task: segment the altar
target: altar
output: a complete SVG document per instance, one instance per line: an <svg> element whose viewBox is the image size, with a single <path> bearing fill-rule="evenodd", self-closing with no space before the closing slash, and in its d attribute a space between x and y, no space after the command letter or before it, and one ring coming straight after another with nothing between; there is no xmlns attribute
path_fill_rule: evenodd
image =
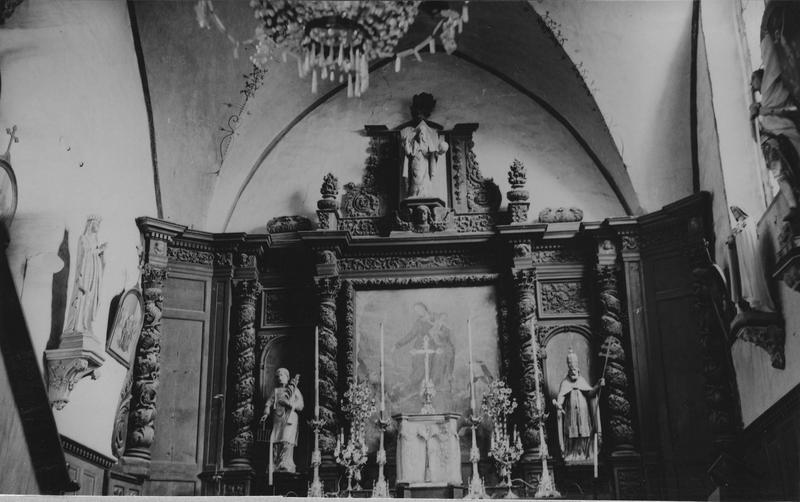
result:
<svg viewBox="0 0 800 502"><path fill-rule="evenodd" d="M443 413L439 414L401 414L393 416L398 425L397 458L397 483L406 483L410 485L418 485L443 486L449 484L461 485L463 482L461 472L461 456L457 422L461 415L454 413Z"/></svg>

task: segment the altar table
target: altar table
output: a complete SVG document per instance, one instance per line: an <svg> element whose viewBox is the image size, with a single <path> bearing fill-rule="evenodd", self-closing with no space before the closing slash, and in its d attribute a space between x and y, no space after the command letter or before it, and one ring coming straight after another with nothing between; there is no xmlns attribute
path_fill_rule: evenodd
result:
<svg viewBox="0 0 800 502"><path fill-rule="evenodd" d="M461 457L457 422L461 415L453 413L441 414L403 414L392 416L398 424L397 457L397 483L406 483L410 485L433 485L462 484L461 473Z"/></svg>

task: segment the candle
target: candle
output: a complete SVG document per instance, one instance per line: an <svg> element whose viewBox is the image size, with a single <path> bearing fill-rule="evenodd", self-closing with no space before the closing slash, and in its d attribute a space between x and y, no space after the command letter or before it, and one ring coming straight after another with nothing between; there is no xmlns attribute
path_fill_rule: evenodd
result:
<svg viewBox="0 0 800 502"><path fill-rule="evenodd" d="M469 367L470 389L470 404L473 415L475 412L475 400L474 385L473 362L472 340L471 333L471 320L468 318L467 323L468 338L469 354Z"/></svg>
<svg viewBox="0 0 800 502"><path fill-rule="evenodd" d="M380 328L380 379L381 401L380 409L381 413L381 419L383 418L383 414L385 411L385 385L384 378L385 380L384 351L384 327L381 321Z"/></svg>
<svg viewBox="0 0 800 502"><path fill-rule="evenodd" d="M315 328L315 391L315 418L319 420L319 328L317 325Z"/></svg>

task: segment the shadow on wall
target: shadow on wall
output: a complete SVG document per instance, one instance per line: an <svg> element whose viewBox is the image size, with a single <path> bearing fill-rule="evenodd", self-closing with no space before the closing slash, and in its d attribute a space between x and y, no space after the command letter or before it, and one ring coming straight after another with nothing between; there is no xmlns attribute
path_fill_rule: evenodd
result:
<svg viewBox="0 0 800 502"><path fill-rule="evenodd" d="M57 256L63 261L64 265L62 269L53 275L52 284L51 311L51 332L46 347L47 350L59 348L64 321L67 301L68 283L70 268L69 237L69 232L65 227L61 243L59 246Z"/></svg>

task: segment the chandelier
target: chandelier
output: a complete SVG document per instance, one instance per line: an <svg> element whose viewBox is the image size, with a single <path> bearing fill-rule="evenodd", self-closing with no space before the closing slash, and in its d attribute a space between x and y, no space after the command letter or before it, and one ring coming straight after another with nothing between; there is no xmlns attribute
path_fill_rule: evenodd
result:
<svg viewBox="0 0 800 502"><path fill-rule="evenodd" d="M420 52L426 48L433 54L438 37L448 55L456 49L456 35L468 20L467 2L462 3L461 13L449 8L449 2L387 1L314 1L292 0L251 0L250 5L258 22L253 40L247 41L255 45L255 52L251 57L254 64L263 70L271 60L279 59L286 63L293 58L296 62L299 76L304 79L310 76L312 93L316 93L320 82L327 80L347 85L347 97L359 97L369 86L369 64L374 61L387 58L395 59L395 71L400 71L403 59L412 56L421 61ZM427 37L412 48L398 51L397 46L417 17L421 9L434 14L437 22ZM200 26L209 27L209 17L222 32L226 30L214 12L211 0L201 0L196 7ZM238 46L238 42L228 36Z"/></svg>

